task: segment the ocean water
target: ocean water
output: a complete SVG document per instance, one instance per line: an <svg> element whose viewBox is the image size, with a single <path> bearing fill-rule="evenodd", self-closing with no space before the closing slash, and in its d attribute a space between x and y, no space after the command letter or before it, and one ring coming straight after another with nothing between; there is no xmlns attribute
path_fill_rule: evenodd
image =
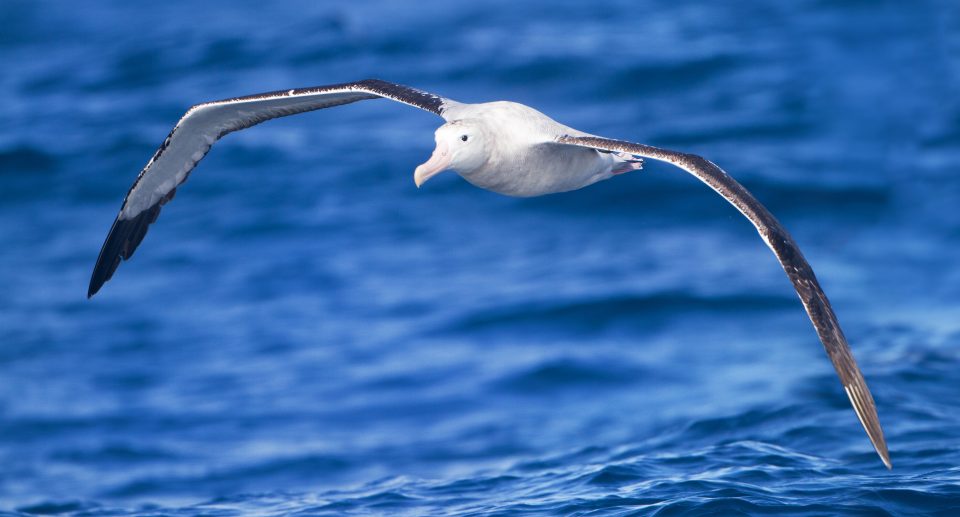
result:
<svg viewBox="0 0 960 517"><path fill-rule="evenodd" d="M281 2L169 0L155 3L2 0L0 15L0 509L13 514L104 515L761 515L960 515L960 10L953 1L637 2ZM514 200L476 189L451 173L415 189L411 172L433 150L434 115L385 101L371 101L270 122L220 141L165 211L135 255L91 302L85 287L101 244L132 180L186 108L197 102L278 89L333 83L367 77L398 81L467 102L507 99L524 102L584 131L698 153L722 165L769 207L794 234L829 294L877 401L895 468L888 472L876 457L784 273L749 223L713 192L678 170L658 164L575 193Z"/></svg>

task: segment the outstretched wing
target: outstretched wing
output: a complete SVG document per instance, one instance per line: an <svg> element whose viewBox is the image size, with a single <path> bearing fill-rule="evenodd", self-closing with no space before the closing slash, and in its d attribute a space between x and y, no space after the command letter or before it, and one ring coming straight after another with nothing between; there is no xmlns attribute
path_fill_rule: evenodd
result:
<svg viewBox="0 0 960 517"><path fill-rule="evenodd" d="M179 121L140 173L127 195L101 250L89 284L88 298L97 293L104 283L110 279L122 260L129 259L145 235L149 226L157 219L162 205L172 199L178 186L184 182L198 162L205 156L215 142L228 133L250 127L270 119L377 98L386 98L420 108L442 116L445 109L456 102L430 93L376 79L370 79L357 82L271 92L199 104L190 108Z"/></svg>
<svg viewBox="0 0 960 517"><path fill-rule="evenodd" d="M716 165L700 156L671 151L651 146L590 136L586 137L560 136L557 142L605 151L622 152L670 163L686 171L705 183L738 209L757 229L760 235L777 257L799 296L837 372L858 417L880 457L888 469L892 466L873 398L857 365L829 301L820 286L812 269L791 236L772 214L741 185Z"/></svg>

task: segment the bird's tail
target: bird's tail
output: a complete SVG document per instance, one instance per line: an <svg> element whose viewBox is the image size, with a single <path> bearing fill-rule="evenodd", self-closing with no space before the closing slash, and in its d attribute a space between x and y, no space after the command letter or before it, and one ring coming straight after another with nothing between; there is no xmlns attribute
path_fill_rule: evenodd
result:
<svg viewBox="0 0 960 517"><path fill-rule="evenodd" d="M611 172L615 175L642 169L643 165L643 159L628 153L619 152L613 153L616 161L616 162Z"/></svg>

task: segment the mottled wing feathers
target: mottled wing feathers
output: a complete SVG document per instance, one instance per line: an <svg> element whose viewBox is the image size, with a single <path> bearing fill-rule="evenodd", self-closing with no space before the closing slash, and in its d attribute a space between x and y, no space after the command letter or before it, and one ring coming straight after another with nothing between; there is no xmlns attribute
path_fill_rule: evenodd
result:
<svg viewBox="0 0 960 517"><path fill-rule="evenodd" d="M442 115L447 99L409 87L374 79L350 83L277 91L200 104L190 108L179 121L140 173L127 195L101 250L90 281L88 297L93 296L113 274L122 260L130 258L145 235L149 226L157 219L161 206L172 198L178 186L186 180L192 170L218 139L231 132L250 127L270 119L376 98L386 98Z"/></svg>
<svg viewBox="0 0 960 517"><path fill-rule="evenodd" d="M791 236L772 214L741 185L716 165L702 157L629 142L593 137L560 136L557 142L602 150L622 152L670 163L688 172L709 186L734 206L753 223L760 235L777 257L799 296L844 387L857 415L876 450L887 467L892 466L873 398L857 365L829 301L820 286L812 269Z"/></svg>

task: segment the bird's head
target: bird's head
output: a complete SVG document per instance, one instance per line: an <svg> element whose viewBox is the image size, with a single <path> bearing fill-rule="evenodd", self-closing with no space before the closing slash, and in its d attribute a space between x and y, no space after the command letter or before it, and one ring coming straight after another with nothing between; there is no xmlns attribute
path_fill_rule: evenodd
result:
<svg viewBox="0 0 960 517"><path fill-rule="evenodd" d="M443 125L435 131L436 148L428 161L416 168L414 175L414 181L418 187L434 176L446 170L453 169L462 174L468 174L486 163L488 156L485 131L479 121L469 119L452 121Z"/></svg>

